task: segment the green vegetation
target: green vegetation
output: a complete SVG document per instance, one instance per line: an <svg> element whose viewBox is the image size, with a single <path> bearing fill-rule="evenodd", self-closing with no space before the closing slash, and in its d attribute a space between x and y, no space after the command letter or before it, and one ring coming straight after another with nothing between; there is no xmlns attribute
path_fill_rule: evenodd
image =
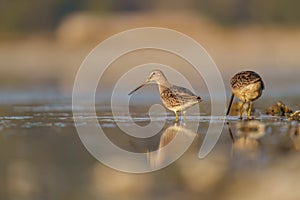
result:
<svg viewBox="0 0 300 200"><path fill-rule="evenodd" d="M291 24L295 24L300 23L300 12L298 11L300 6L300 1L298 0L239 0L198 0L196 4L197 9L202 12L220 22L223 23L233 24L249 22L250 23L272 23Z"/></svg>
<svg viewBox="0 0 300 200"><path fill-rule="evenodd" d="M99 13L108 12L137 11L156 9L164 3L168 6L172 7L173 1L163 0L155 0L151 1L145 0L102 0L98 1L94 0L48 0L44 1L36 0L18 1L4 0L0 0L0 16L1 20L0 27L0 31L20 31L43 30L50 30L56 27L63 17L71 13L77 11L91 11ZM225 24L235 24L248 22L267 23L300 24L300 13L298 10L300 6L300 0L211 0L188 0L190 9L193 9L198 12L206 15L214 19L218 22ZM180 6L183 1L177 0L175 4Z"/></svg>

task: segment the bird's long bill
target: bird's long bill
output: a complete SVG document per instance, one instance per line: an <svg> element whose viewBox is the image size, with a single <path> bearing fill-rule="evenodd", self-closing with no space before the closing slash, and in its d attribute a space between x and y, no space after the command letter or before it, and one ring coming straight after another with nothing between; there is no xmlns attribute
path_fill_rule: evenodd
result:
<svg viewBox="0 0 300 200"><path fill-rule="evenodd" d="M228 109L226 113L226 116L229 115L229 114L232 104L234 98L234 94L232 93L229 104Z"/></svg>
<svg viewBox="0 0 300 200"><path fill-rule="evenodd" d="M139 89L146 85L147 82L144 83L135 89L131 91L128 95L130 95L137 91Z"/></svg>

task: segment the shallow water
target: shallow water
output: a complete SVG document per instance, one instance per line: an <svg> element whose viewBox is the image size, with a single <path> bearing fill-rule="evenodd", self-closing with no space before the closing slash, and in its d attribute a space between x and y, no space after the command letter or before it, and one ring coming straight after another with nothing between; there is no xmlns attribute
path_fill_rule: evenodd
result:
<svg viewBox="0 0 300 200"><path fill-rule="evenodd" d="M209 155L203 159L199 159L198 154L206 134L209 122L216 123L220 122L224 117L192 114L187 116L185 123L174 123L174 116L169 112L167 118L158 115L154 120L154 124L166 120L164 127L159 133L149 139L138 139L124 134L119 128L117 123L130 124L127 116L114 116L106 106L97 105L97 120L108 138L118 146L128 151L145 153L149 154L148 158L149 164L159 165L171 156L172 152L153 154L155 150L168 144L174 137L174 129L176 136L178 127L185 136L194 138L192 145L177 161L167 167L155 172L137 175L119 172L103 165L89 154L80 140L76 131L72 115L71 104L44 104L5 106L1 106L0 127L0 194L0 199L128 199L180 199L184 198L193 199L239 199L243 197L260 199L284 197L298 198L300 194L297 185L299 177L300 161L299 155L300 143L298 123L288 121L284 118L261 115L251 124L247 121L241 121L234 117L228 117L219 140ZM140 106L132 115L134 121L138 124L143 126L149 124L149 117L146 113L140 112ZM87 115L82 115L86 122L78 125L83 127L94 126ZM194 132L190 127L198 127Z"/></svg>

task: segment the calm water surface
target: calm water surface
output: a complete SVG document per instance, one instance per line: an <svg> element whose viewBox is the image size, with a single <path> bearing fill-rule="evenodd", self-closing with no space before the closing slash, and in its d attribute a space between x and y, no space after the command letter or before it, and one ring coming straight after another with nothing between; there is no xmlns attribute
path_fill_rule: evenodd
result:
<svg viewBox="0 0 300 200"><path fill-rule="evenodd" d="M97 119L108 138L116 144L126 150L136 152L149 152L149 163L157 163L169 156L165 154L159 158L151 156L151 152L169 143L174 136L174 129L179 127L188 134L196 134L193 144L181 158L171 165L156 172L137 175L122 173L106 167L90 155L81 142L75 128L70 104L66 103L60 104L8 105L0 107L0 199L111 199L241 199L253 198L260 199L284 197L299 198L300 194L297 186L300 178L300 159L299 155L300 141L298 123L288 121L284 118L261 116L251 124L245 121L241 122L234 117L230 117L224 127L220 139L211 153L204 159L198 159L198 153L206 133L209 122L218 122L218 117L211 118L206 114L199 116L195 114L188 116L185 123L174 124L174 115L169 113L164 127L159 133L147 140L137 139L124 134L115 123L129 124L128 119L123 116L113 117L111 111L104 106L97 105ZM149 117L145 112L140 112L140 108L131 114L135 122L140 125L148 125ZM197 131L191 131L190 126L200 123ZM156 117L157 122L166 119L163 117ZM79 126L89 126L92 124L86 123Z"/></svg>

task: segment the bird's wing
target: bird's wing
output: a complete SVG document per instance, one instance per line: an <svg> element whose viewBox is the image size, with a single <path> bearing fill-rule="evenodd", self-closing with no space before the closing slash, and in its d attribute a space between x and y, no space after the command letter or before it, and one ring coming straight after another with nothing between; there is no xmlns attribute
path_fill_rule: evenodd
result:
<svg viewBox="0 0 300 200"><path fill-rule="evenodd" d="M172 88L171 88L173 92L177 97L187 99L196 99L199 97L193 93L189 89L178 86L172 86Z"/></svg>

